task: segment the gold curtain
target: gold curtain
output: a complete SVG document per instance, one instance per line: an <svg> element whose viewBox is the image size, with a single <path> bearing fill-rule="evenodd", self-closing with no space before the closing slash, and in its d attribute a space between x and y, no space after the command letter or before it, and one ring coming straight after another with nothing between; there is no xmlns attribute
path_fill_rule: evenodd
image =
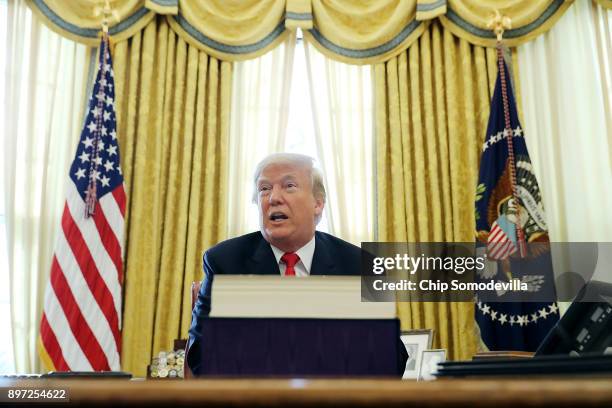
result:
<svg viewBox="0 0 612 408"><path fill-rule="evenodd" d="M137 33L156 16L165 15L172 30L189 43L211 56L227 61L237 61L255 58L276 47L297 27L303 28L305 39L330 58L352 64L367 64L382 63L404 51L425 31L430 21L438 20L450 31L473 44L495 47L496 37L488 25L496 11L511 19L513 26L504 33L507 44L517 46L547 31L575 0L541 0L519 1L493 0L388 0L366 1L340 0L112 0L112 7L119 17L119 22L111 18L109 31L113 41L122 41ZM97 45L103 15L93 12L100 5L98 0L25 0L29 5L49 27L72 39L91 45ZM603 5L609 4L610 0L596 0Z"/></svg>
<svg viewBox="0 0 612 408"><path fill-rule="evenodd" d="M455 37L438 22L433 22L423 35L405 52L383 64L375 64L377 147L378 221L380 241L398 242L472 242L474 238L474 201L480 151L486 130L490 103L497 71L495 50L469 44L466 40ZM473 303L455 303L409 302L397 304L403 329L434 328L434 346L448 349L450 359L471 358L478 345L474 324Z"/></svg>
<svg viewBox="0 0 612 408"><path fill-rule="evenodd" d="M201 279L201 252L225 237L226 213L227 146L232 70L231 63L220 61L189 45L170 29L165 18L158 17L130 39L116 44L113 53L117 94L118 133L128 200L126 219L126 237L122 359L122 369L143 376L152 355L161 350L170 350L174 338L185 338L190 324L191 310L189 285L191 281Z"/></svg>

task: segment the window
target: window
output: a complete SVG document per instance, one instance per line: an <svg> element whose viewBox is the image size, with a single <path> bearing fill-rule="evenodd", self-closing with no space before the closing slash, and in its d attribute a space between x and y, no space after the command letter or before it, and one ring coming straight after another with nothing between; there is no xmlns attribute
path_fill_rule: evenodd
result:
<svg viewBox="0 0 612 408"><path fill-rule="evenodd" d="M355 244L374 239L374 194L373 103L371 70L369 66L351 66L328 59L303 40L298 29L297 40L290 38L284 44L256 59L235 63L230 128L229 171L228 236L232 237L259 230L258 206L250 203L253 186L252 173L257 162L270 153L281 151L300 153L313 157L324 172L328 198L318 230L331 233Z"/></svg>
<svg viewBox="0 0 612 408"><path fill-rule="evenodd" d="M0 155L0 329L4 335L0 336L0 373L9 373L14 372L13 350L12 343L12 335L6 335L6 333L11 333L11 325L8 259L6 235L5 218L4 167L4 150ZM2 56L0 59L0 95L2 102L0 112L0 123L5 123L5 86L6 70L7 30L7 4L6 0L0 0L0 52Z"/></svg>
<svg viewBox="0 0 612 408"><path fill-rule="evenodd" d="M294 153L300 153L313 157L320 166L321 161L318 156L314 135L312 107L310 101L310 93L307 78L306 65L303 40L298 36L295 46L289 98L289 110L284 151ZM258 220L258 210L256 204L248 205L248 214L247 219L249 223L247 228L243 233L255 231L259 229ZM317 227L318 231L329 232L328 220L326 215L328 211L324 211L321 219ZM252 181L249 177L248 184L248 190L253 188Z"/></svg>

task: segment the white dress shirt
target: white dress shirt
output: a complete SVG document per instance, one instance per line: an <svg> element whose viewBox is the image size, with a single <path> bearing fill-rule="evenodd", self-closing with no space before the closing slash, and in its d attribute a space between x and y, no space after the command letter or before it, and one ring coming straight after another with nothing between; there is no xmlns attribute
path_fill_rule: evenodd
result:
<svg viewBox="0 0 612 408"><path fill-rule="evenodd" d="M315 249L315 236L305 245L296 251L294 252L298 255L300 259L294 267L296 277L297 276L309 276ZM285 276L286 266L285 262L281 262L281 257L286 253L273 245L270 245L279 266L281 276Z"/></svg>

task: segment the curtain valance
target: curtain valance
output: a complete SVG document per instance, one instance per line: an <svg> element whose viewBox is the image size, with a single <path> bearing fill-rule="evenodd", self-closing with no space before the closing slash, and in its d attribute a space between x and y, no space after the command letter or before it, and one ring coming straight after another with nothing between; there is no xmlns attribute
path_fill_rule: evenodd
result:
<svg viewBox="0 0 612 408"><path fill-rule="evenodd" d="M566 0L534 0L530 1L516 0L488 0L486 6L482 0L448 0L448 9L446 13L440 16L441 23L454 34L476 45L485 46L495 46L496 40L495 35L487 25L492 18L496 10L503 16L507 16L511 18L512 27L504 32L505 43L510 46L518 46L549 30L573 2Z"/></svg>
<svg viewBox="0 0 612 408"><path fill-rule="evenodd" d="M131 37L159 13L165 15L172 30L191 44L220 59L230 61L254 58L279 44L290 32L298 27L303 29L307 40L329 57L353 64L362 64L382 62L403 51L423 33L432 19L440 19L443 26L457 36L477 45L495 46L495 37L488 25L496 11L512 20L512 27L504 33L507 44L513 46L523 43L544 32L553 25L574 0L490 0L486 2L478 0L273 0L111 0L111 5L121 19L110 27L111 36L115 42ZM104 3L99 0L27 0L29 4L53 29L70 38L91 45L96 45L102 17L93 11ZM598 0L605 4L608 0Z"/></svg>
<svg viewBox="0 0 612 408"><path fill-rule="evenodd" d="M612 0L594 0L596 3L607 9L612 9Z"/></svg>

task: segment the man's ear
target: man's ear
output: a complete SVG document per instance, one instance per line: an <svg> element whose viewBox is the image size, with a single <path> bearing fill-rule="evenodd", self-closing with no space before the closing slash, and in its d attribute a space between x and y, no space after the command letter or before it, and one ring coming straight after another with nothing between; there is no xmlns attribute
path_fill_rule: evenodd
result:
<svg viewBox="0 0 612 408"><path fill-rule="evenodd" d="M324 200L320 197L316 197L315 195L315 214L316 216L320 216L322 214L325 204Z"/></svg>

